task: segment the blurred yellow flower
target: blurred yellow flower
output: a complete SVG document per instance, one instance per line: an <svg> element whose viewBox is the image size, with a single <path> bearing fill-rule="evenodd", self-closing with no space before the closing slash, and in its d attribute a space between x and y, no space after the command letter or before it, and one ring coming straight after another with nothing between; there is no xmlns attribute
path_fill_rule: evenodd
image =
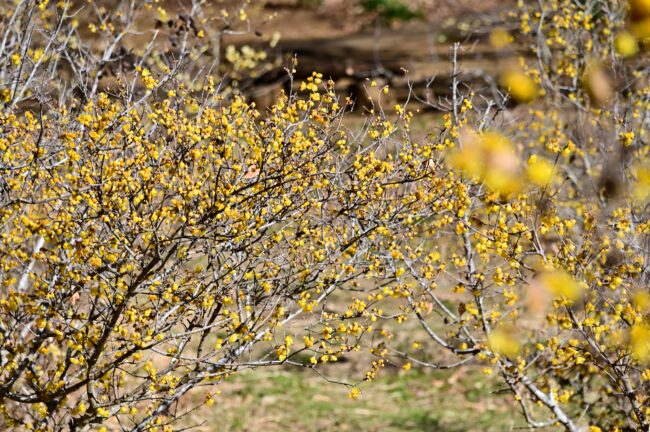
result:
<svg viewBox="0 0 650 432"><path fill-rule="evenodd" d="M646 43L650 40L650 16L643 19L632 23L631 22L630 29L636 37L639 42Z"/></svg>
<svg viewBox="0 0 650 432"><path fill-rule="evenodd" d="M572 303L580 299L583 293L583 289L579 282L564 270L557 270L552 272L547 272L540 277L540 284L550 293L556 297L561 297Z"/></svg>
<svg viewBox="0 0 650 432"><path fill-rule="evenodd" d="M547 185L555 179L555 174L554 165L546 159L534 155L529 158L527 167L526 168L526 173L530 181L536 185L542 187Z"/></svg>
<svg viewBox="0 0 650 432"><path fill-rule="evenodd" d="M614 96L614 92L611 79L607 73L599 63L593 61L587 68L582 77L582 85L593 103L597 105L603 105L609 103Z"/></svg>
<svg viewBox="0 0 650 432"><path fill-rule="evenodd" d="M650 294L644 291L640 291L633 296L633 303L635 307L639 312L646 313L650 313Z"/></svg>
<svg viewBox="0 0 650 432"><path fill-rule="evenodd" d="M495 328L490 334L488 338L488 344L490 349L495 353L509 357L514 357L520 352L520 345L518 341L514 336L512 329L507 329L502 327L500 328Z"/></svg>
<svg viewBox="0 0 650 432"><path fill-rule="evenodd" d="M650 326L645 323L640 323L634 325L631 329L629 335L630 349L632 357L637 361L641 363L648 363L650 360Z"/></svg>
<svg viewBox="0 0 650 432"><path fill-rule="evenodd" d="M539 94L539 88L536 82L527 74L522 70L514 70L506 70L501 76L500 83L503 88L508 91L512 98L518 102L525 103L533 101Z"/></svg>
<svg viewBox="0 0 650 432"><path fill-rule="evenodd" d="M498 49L504 48L511 43L513 39L509 32L505 28L499 27L495 29L490 33L490 42L492 46Z"/></svg>
<svg viewBox="0 0 650 432"><path fill-rule="evenodd" d="M628 31L624 31L616 35L614 42L614 46L617 54L624 58L631 57L637 54L639 50L637 40L635 36Z"/></svg>
<svg viewBox="0 0 650 432"><path fill-rule="evenodd" d="M517 193L520 189L520 183L519 179L520 167L514 146L504 135L495 132L479 133L469 129L462 132L461 137L462 147L451 154L450 159L452 166L464 172L468 175L479 179L491 189L506 194Z"/></svg>
<svg viewBox="0 0 650 432"><path fill-rule="evenodd" d="M650 196L650 166L646 165L642 165L636 167L635 171L636 179L632 187L632 195L635 201L639 204L644 203L646 199Z"/></svg>

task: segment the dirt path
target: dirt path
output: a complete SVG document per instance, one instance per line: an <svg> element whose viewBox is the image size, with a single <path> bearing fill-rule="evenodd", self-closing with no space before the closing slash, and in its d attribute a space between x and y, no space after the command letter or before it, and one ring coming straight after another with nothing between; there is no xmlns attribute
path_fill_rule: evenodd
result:
<svg viewBox="0 0 650 432"><path fill-rule="evenodd" d="M433 108L430 104L450 94L453 69L451 58L455 41L463 43L457 53L457 78L471 86L477 92L494 92L495 78L503 68L511 67L526 50L515 45L501 51L495 50L486 39L495 27L513 27L500 18L502 8L512 2L480 2L464 0L455 2L453 8L448 1L420 2L432 10L439 6L441 20L432 20L435 14L430 13L427 20L416 20L392 26L387 24L355 25L353 19L355 12L349 8L336 8L335 4L350 3L342 0L327 1L319 8L291 8L288 1L274 4L275 18L262 26L257 38L249 36L232 40L239 45L247 44L263 48L268 46L269 32L282 32L282 38L271 54L279 64L287 65L287 60L295 55L299 63L295 77L298 82L316 71L335 81L340 92L364 99L373 97L371 90L367 88L368 80L376 80L380 85L389 84L393 90L391 103L410 99L421 108ZM270 99L280 86L286 85L284 68L279 67L259 78L251 95L262 106L272 103ZM268 9L258 9L258 15Z"/></svg>
<svg viewBox="0 0 650 432"><path fill-rule="evenodd" d="M372 22L375 17L371 14L364 13L358 5L360 1L348 0L266 0L266 6L258 6L257 11L258 17L263 14L274 13L275 17L259 28L261 32L266 33L280 31L284 41L298 41L307 39L334 38L356 33L373 26ZM463 19L463 17L485 14L493 14L497 11L512 7L516 2L512 0L403 0L404 4L408 5L411 9L422 13L422 21L429 23L442 23L446 20L448 25L452 25L454 21ZM391 26L398 31L412 26L414 22L401 23L396 22ZM320 6L310 7L299 7L300 4L307 5L316 5L320 2Z"/></svg>

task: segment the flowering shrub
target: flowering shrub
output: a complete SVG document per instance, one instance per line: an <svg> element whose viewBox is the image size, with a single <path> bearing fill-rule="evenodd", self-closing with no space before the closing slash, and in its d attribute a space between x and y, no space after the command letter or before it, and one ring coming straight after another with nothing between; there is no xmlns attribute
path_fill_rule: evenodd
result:
<svg viewBox="0 0 650 432"><path fill-rule="evenodd" d="M408 236L394 232L385 259L400 273L395 281L404 291L401 309L419 323L427 335L406 346L399 330L385 331L374 352L385 361L401 359L405 367L446 368L474 362L485 364L484 373L500 375L531 427L560 426L567 430L647 430L650 411L648 393L650 376L648 262L650 167L648 159L649 86L647 57L643 52L648 11L644 2L550 1L533 5L519 4L520 40L530 44L535 61L523 61L521 70L505 70L502 85L517 101L534 103L505 116L492 114L500 101L484 102L471 95L454 95L456 109L446 116L446 124L430 143L423 144L420 152L430 154L436 165L432 179L455 190L449 201L439 200L420 217L415 216ZM444 158L451 172L436 166ZM454 356L440 355L440 348Z"/></svg>
<svg viewBox="0 0 650 432"><path fill-rule="evenodd" d="M264 117L237 95L225 99L209 75L198 89L185 77L192 49L183 47L172 65L156 65L161 58L153 47L119 75L113 88L100 91L99 76L104 66L125 61L121 41L132 24L143 11L126 4L112 13L97 11L102 19L97 31L120 32L110 26L113 18L125 26L95 65L92 48L85 54L77 23L67 15L72 5L24 2L4 12L7 21L4 53L4 105L0 120L1 177L0 188L0 279L1 415L5 428L46 430L83 430L96 423L121 424L130 430L151 430L183 415L174 404L191 389L220 381L236 369L282 363L294 353L310 348L315 362L336 361L336 356L353 348L365 327L358 319L364 311L363 303L353 304L346 315L328 317L322 306L334 290L351 285L363 272L355 266L366 249L365 240L376 227L363 219L392 221L401 209L391 205L390 186L380 187L392 176L392 164L355 144L339 125L344 108L337 103L330 84L316 74L305 83L309 97L283 96ZM282 326L303 313L315 317L312 329L295 338ZM89 68L63 81L59 89L43 89L37 83L83 64ZM23 42L21 30L35 20L43 26L30 42ZM192 37L201 38L202 30L188 26L179 36L189 48ZM55 47L33 48L43 34ZM213 402L214 389L204 390L206 403ZM52 20L66 30L54 30Z"/></svg>
<svg viewBox="0 0 650 432"><path fill-rule="evenodd" d="M237 94L239 84L265 68L265 56L249 48L227 48L221 62L221 38L249 19L240 4L213 14L193 2L172 12L149 2L123 2L110 11L98 5L24 1L2 9L0 152L0 416L5 427L20 430L84 430L100 425L118 430L171 430L173 422L188 412L178 402L190 392L202 394L207 405L214 403L217 385L237 370L288 363L315 369L365 347L376 357L362 381L371 381L387 362L440 369L479 363L486 374L499 374L513 396L513 403L531 426L558 425L568 430L646 430L649 426L650 304L648 263L650 170L647 129L650 105L644 30L650 13L645 2L553 1L519 6L520 39L531 46L535 59L503 74L499 99L462 91L456 80L442 125L420 141L411 131L414 114L405 106L374 110L360 134L346 128L342 122L353 101L337 99L332 83L316 73L263 113ZM141 43L141 20L152 20L164 42ZM507 97L529 105L506 111ZM350 398L361 397L360 383L350 388ZM422 331L400 332L412 320ZM508 49L510 38L505 34L499 48Z"/></svg>

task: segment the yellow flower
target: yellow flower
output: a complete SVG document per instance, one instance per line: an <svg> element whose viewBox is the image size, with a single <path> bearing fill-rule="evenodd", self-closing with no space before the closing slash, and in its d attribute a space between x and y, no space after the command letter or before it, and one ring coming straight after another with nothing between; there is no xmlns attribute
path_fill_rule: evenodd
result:
<svg viewBox="0 0 650 432"><path fill-rule="evenodd" d="M625 58L634 56L639 50L637 41L634 35L627 31L625 31L616 35L614 42L614 46L616 51L620 56Z"/></svg>
<svg viewBox="0 0 650 432"><path fill-rule="evenodd" d="M450 162L455 168L464 171L468 176L476 177L485 183L490 189L506 194L516 193L520 188L519 174L520 168L519 160L516 155L514 146L504 135L495 132L479 133L469 130L464 130L461 136L462 148L452 153L450 157Z"/></svg>
<svg viewBox="0 0 650 432"><path fill-rule="evenodd" d="M513 39L509 32L505 28L500 27L493 30L490 34L490 41L491 45L498 49L504 48L511 43Z"/></svg>
<svg viewBox="0 0 650 432"><path fill-rule="evenodd" d="M629 147L633 142L635 137L635 133L632 131L628 132L624 132L620 134L619 133L619 138L622 142L624 146Z"/></svg>
<svg viewBox="0 0 650 432"><path fill-rule="evenodd" d="M608 74L600 64L596 62L591 62L582 77L582 84L592 102L598 105L608 104L614 95L614 92L611 80Z"/></svg>
<svg viewBox="0 0 650 432"><path fill-rule="evenodd" d="M165 22L169 20L169 15L165 9L159 6L157 9L157 12L159 20L164 21L166 21Z"/></svg>
<svg viewBox="0 0 650 432"><path fill-rule="evenodd" d="M72 415L75 416L85 415L87 408L85 403L84 402L80 402L72 411Z"/></svg>
<svg viewBox="0 0 650 432"><path fill-rule="evenodd" d="M514 336L514 330L501 327L502 328L495 328L490 334L488 338L488 344L490 349L495 353L509 357L514 357L520 352L520 344Z"/></svg>
<svg viewBox="0 0 650 432"><path fill-rule="evenodd" d="M650 312L650 295L646 292L642 291L637 293L633 297L633 303L636 309L641 312L646 313Z"/></svg>
<svg viewBox="0 0 650 432"><path fill-rule="evenodd" d="M633 22L630 28L632 32L641 43L647 43L650 39L650 16L637 22Z"/></svg>
<svg viewBox="0 0 650 432"><path fill-rule="evenodd" d="M540 277L541 284L548 292L557 297L561 297L572 303L580 299L583 293L583 289L579 282L574 279L573 277L563 270L557 270L552 272L546 273Z"/></svg>
<svg viewBox="0 0 650 432"><path fill-rule="evenodd" d="M546 159L534 155L529 158L526 173L530 181L536 185L542 187L547 185L553 181L555 177L554 167L552 163Z"/></svg>
<svg viewBox="0 0 650 432"><path fill-rule="evenodd" d="M358 399L361 394L361 390L357 387L354 387L349 391L348 396L351 399Z"/></svg>
<svg viewBox="0 0 650 432"><path fill-rule="evenodd" d="M645 323L635 324L631 329L629 335L631 356L637 361L641 363L646 363L650 362L650 326Z"/></svg>
<svg viewBox="0 0 650 432"><path fill-rule="evenodd" d="M141 70L142 80L146 88L150 90L155 88L158 84L158 82L153 78L149 69L145 68Z"/></svg>
<svg viewBox="0 0 650 432"><path fill-rule="evenodd" d="M530 102L537 98L539 91L537 83L527 74L523 71L519 70L509 70L502 74L500 81L501 86L509 92L509 93L517 102L526 103Z"/></svg>
<svg viewBox="0 0 650 432"><path fill-rule="evenodd" d="M646 165L647 166L637 166L635 170L636 180L633 185L632 192L633 197L637 203L642 204L650 195L650 166Z"/></svg>

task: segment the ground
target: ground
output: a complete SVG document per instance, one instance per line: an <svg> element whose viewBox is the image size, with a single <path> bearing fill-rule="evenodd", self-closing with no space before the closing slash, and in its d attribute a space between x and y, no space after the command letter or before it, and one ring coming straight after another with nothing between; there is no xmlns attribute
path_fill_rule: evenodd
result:
<svg viewBox="0 0 650 432"><path fill-rule="evenodd" d="M497 383L473 369L461 369L448 372L400 371L393 369L383 371L380 379L364 388L359 400L350 400L347 395L349 389L340 385L327 382L311 371L297 368L263 369L245 372L222 387L222 392L213 406L200 409L184 420L189 424L202 424L197 431L285 431L290 424L292 430L345 431L445 431L449 432L476 431L506 431L525 426L519 417L511 415L508 404L509 394L498 392L499 388Z"/></svg>

